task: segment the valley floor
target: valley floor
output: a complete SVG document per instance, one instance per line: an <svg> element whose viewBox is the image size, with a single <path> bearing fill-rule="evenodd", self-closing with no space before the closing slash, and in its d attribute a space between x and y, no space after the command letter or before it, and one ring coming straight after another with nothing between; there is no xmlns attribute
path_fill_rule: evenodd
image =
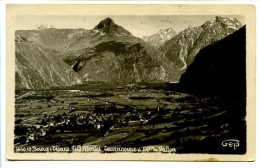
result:
<svg viewBox="0 0 260 168"><path fill-rule="evenodd" d="M55 147L67 149L65 152L80 152L82 147L86 147L90 150L95 147L99 152L112 152L106 148L131 148L133 152L159 152L182 153L208 153L241 154L245 153L246 140L245 103L237 102L230 103L224 102L219 98L215 97L200 97L176 91L168 91L164 86L159 84L155 85L149 84L105 85L93 83L87 85L64 89L16 91L15 114L15 152L23 152L23 148L38 147L34 152L46 152L39 149ZM222 142L228 139L236 139L240 140L240 145L236 149L222 146ZM163 147L175 150L160 150ZM79 146L80 150L73 150Z"/></svg>

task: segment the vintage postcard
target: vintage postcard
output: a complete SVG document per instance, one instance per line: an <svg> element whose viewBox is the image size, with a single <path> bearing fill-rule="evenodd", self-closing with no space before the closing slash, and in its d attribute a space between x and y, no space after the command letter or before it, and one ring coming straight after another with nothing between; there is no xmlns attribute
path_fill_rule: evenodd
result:
<svg viewBox="0 0 260 168"><path fill-rule="evenodd" d="M7 5L7 141L7 158L11 160L145 160L168 161L255 161L255 12L254 5Z"/></svg>

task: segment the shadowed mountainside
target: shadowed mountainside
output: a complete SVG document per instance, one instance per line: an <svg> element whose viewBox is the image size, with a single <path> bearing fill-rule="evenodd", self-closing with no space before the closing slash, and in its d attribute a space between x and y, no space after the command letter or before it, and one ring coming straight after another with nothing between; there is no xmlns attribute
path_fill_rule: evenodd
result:
<svg viewBox="0 0 260 168"><path fill-rule="evenodd" d="M201 50L197 55L193 63L188 67L186 71L182 76L179 83L183 90L194 93L200 95L217 95L224 96L227 98L240 98L245 99L246 95L246 40L246 28L245 26L240 29L222 40L208 46Z"/></svg>
<svg viewBox="0 0 260 168"><path fill-rule="evenodd" d="M218 16L213 19L206 22L202 25L197 27L189 28L182 31L175 36L171 39L165 42L159 49L164 53L166 57L170 60L178 67L178 71L182 74L186 69L193 61L195 57L202 48L213 43L222 39L242 27L241 23L237 19L233 18L225 17L220 17ZM178 81L180 79L180 74Z"/></svg>

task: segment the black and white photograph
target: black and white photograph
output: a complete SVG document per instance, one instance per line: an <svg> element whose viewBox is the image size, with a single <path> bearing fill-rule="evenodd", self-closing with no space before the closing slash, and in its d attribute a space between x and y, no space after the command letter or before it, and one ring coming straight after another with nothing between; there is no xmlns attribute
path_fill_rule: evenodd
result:
<svg viewBox="0 0 260 168"><path fill-rule="evenodd" d="M95 8L87 5L81 5L82 12L78 14L65 11L71 7L65 6L64 14L53 13L39 14L28 14L12 15L12 11L19 9L19 5L9 5L10 15L10 22L13 26L9 38L14 47L9 50L10 63L13 69L9 69L12 76L10 82L12 106L8 123L10 130L7 137L10 145L9 150L17 156L31 154L36 156L65 154L69 156L75 154L102 155L108 159L112 154L137 155L150 154L161 155L169 157L187 154L219 154L225 156L236 156L240 158L252 152L247 145L254 145L254 140L249 140L247 131L254 131L254 127L248 127L249 123L254 124L254 119L247 119L255 115L255 111L248 108L249 104L255 102L251 95L254 90L253 78L248 75L249 71L254 73L254 67L250 64L255 57L253 48L250 52L247 47L253 40L249 34L254 32L250 19L243 11L249 10L251 6L229 6L234 12L229 14L219 6L214 7L222 12L203 13L203 9L195 14L187 10L193 7L171 6L172 8L161 7L166 11L162 14L153 11L151 6L132 6L140 13L136 14L128 13L127 7L114 5L113 8L123 11L122 15L109 11L103 5L104 11L89 14L88 8ZM34 5L32 11L39 9L55 9L55 6ZM147 7L148 12L142 11L143 7ZM21 5L24 11L27 5ZM187 13L182 12L186 7ZM195 7L195 11L202 8ZM251 86L252 92L247 88ZM180 12L174 13L174 9ZM85 15L83 8L87 11Z"/></svg>

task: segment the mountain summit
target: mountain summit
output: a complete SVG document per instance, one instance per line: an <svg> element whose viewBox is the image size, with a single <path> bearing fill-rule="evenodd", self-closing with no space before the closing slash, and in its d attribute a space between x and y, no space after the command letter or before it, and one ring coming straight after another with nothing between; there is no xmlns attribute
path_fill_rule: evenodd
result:
<svg viewBox="0 0 260 168"><path fill-rule="evenodd" d="M100 29L98 30L103 29L104 31L107 30L108 30L112 27L116 26L116 25L112 19L108 17L107 18L101 21L100 22L97 26L96 25L94 29Z"/></svg>
<svg viewBox="0 0 260 168"><path fill-rule="evenodd" d="M206 28L218 25L219 24L223 26L221 27L225 27L227 30L228 32L228 29L232 29L230 30L233 32L232 30L237 30L242 27L242 25L237 19L229 17L225 17L217 16L215 18L209 21L205 22L202 26L204 28Z"/></svg>
<svg viewBox="0 0 260 168"><path fill-rule="evenodd" d="M115 23L111 18L108 17L103 20L101 21L100 22L97 26L94 27L93 31L97 33L100 32L102 36L103 35L108 34L108 35L125 36L132 36L132 34L128 31L122 27L116 24Z"/></svg>

